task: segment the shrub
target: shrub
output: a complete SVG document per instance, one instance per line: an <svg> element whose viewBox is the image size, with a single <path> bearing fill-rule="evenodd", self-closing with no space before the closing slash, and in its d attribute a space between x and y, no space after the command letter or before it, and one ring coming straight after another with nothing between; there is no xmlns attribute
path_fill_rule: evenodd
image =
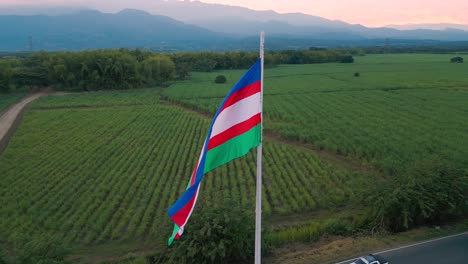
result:
<svg viewBox="0 0 468 264"><path fill-rule="evenodd" d="M0 264L6 264L6 262L4 258L3 250L4 249L0 248Z"/></svg>
<svg viewBox="0 0 468 264"><path fill-rule="evenodd" d="M242 263L251 261L254 255L255 227L253 212L252 208L246 207L242 208L234 203L228 203L216 208L198 208L198 214L194 215L190 222L190 229L187 229L182 237L181 241L174 241L174 247L168 252L167 259L167 263Z"/></svg>
<svg viewBox="0 0 468 264"><path fill-rule="evenodd" d="M359 72L355 72L354 75L356 77L360 77L360 73Z"/></svg>
<svg viewBox="0 0 468 264"><path fill-rule="evenodd" d="M218 75L215 79L215 83L220 84L226 83L227 82L227 78L223 75Z"/></svg>
<svg viewBox="0 0 468 264"><path fill-rule="evenodd" d="M7 93L10 91L10 87L11 77L13 75L13 71L11 67L9 66L7 62L1 63L0 61L0 93Z"/></svg>
<svg viewBox="0 0 468 264"><path fill-rule="evenodd" d="M466 212L468 201L468 177L467 173L457 169L437 159L429 159L431 160L421 161L416 163L407 169L406 173L396 177L394 182L377 189L371 198L373 202L373 215L376 225L387 229L391 231L402 231L418 225L438 223L451 217L462 215Z"/></svg>
<svg viewBox="0 0 468 264"><path fill-rule="evenodd" d="M455 57L451 58L450 62L451 61L453 63L462 63L464 62L463 58L458 56L459 57Z"/></svg>

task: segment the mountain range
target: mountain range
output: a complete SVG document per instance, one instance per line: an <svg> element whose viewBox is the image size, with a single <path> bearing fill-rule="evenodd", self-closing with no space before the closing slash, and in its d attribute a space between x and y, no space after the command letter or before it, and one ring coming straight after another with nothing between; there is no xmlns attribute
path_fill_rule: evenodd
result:
<svg viewBox="0 0 468 264"><path fill-rule="evenodd" d="M394 25L387 25L386 27L402 30L426 29L436 30L453 29L457 29L461 30L468 31L468 25L461 24L441 23L436 24L432 23L433 24L414 24Z"/></svg>
<svg viewBox="0 0 468 264"><path fill-rule="evenodd" d="M419 29L417 25L410 25L397 29L389 27L377 28L370 28L337 20L330 20L300 13L281 14L273 11L257 11L241 7L216 4L208 4L196 1L176 1L154 0L146 11L126 9L116 13L104 13L94 10L67 7L41 8L28 7L0 9L0 50L7 51L26 50L32 48L36 50L77 50L103 48L140 48L165 51L186 50L212 50L255 49L258 45L258 33L263 30L267 33L270 49L286 49L313 47L379 45L388 43L401 45L419 43L428 43L452 41L468 41L468 25L438 25L432 25L432 29ZM117 4L124 0L113 0Z"/></svg>

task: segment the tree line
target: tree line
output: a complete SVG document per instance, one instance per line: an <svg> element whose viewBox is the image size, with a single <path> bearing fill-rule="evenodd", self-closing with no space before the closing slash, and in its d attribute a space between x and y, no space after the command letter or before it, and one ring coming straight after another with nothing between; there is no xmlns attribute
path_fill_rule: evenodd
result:
<svg viewBox="0 0 468 264"><path fill-rule="evenodd" d="M202 72L231 69L245 69L251 66L258 58L258 53L242 51L218 52L199 52L155 53L150 51L121 49L117 50L103 50L72 52L40 52L32 53L27 56L10 56L0 60L0 91L5 92L24 88L37 87L53 87L60 90L79 90L83 91L113 89L129 89L141 87L158 86L164 85L173 80L189 78L191 72L197 71ZM322 49L313 49L309 50L294 50L270 52L265 53L265 64L267 68L279 64L303 64L337 62L349 63L353 61L352 56L342 51Z"/></svg>
<svg viewBox="0 0 468 264"><path fill-rule="evenodd" d="M337 48L336 50L340 52L349 54L357 56L357 55L374 54L417 54L421 53L426 54L458 54L456 53L465 54L468 52L468 44L461 44L453 43L455 44L437 45L396 45L380 46L358 47Z"/></svg>

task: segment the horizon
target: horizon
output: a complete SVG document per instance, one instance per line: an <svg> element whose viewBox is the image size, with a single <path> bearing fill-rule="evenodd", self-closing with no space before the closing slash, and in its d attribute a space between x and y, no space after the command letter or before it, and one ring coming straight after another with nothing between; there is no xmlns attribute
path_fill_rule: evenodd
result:
<svg viewBox="0 0 468 264"><path fill-rule="evenodd" d="M244 0L204 0L197 2L238 6L260 11L274 11L278 13L301 13L325 18L331 20L338 20L352 24L360 24L369 27L381 27L391 25L432 24L453 24L468 25L468 1L452 0L442 2L435 0L429 0L425 1L415 0L409 3L401 0L378 2L367 0L357 0L350 2L343 2L339 0L315 0L311 1L303 0L288 1L284 0L278 0L273 3L266 4L267 0L248 1ZM80 0L3 0L0 4L0 8L40 8L44 9L51 8L83 8L94 9L108 13L114 13L127 8L148 11L154 2L146 0L137 0L130 3L123 0L116 0L111 3L102 1Z"/></svg>

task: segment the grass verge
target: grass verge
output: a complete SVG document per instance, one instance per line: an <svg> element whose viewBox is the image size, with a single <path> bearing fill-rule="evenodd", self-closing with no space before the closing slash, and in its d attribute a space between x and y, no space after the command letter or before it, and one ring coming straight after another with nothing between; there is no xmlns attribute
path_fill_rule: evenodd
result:
<svg viewBox="0 0 468 264"><path fill-rule="evenodd" d="M299 264L302 263L333 263L374 252L436 238L468 231L468 218L449 225L434 227L423 227L395 234L383 234L352 237L328 236L323 237L315 243L297 243L291 244L275 249L269 257L265 261L265 263Z"/></svg>

